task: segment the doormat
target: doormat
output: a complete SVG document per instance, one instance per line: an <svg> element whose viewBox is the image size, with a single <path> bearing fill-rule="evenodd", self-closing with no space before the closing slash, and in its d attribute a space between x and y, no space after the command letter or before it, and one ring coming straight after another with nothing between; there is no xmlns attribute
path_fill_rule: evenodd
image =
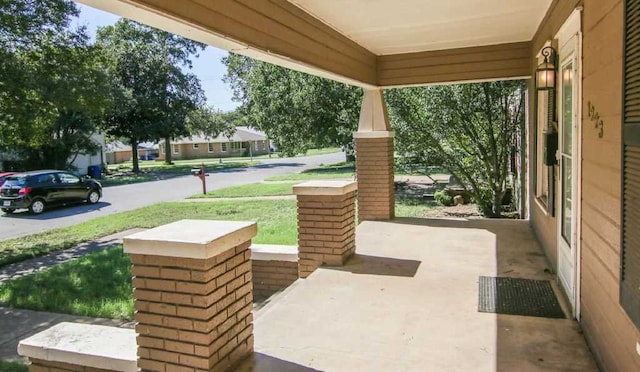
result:
<svg viewBox="0 0 640 372"><path fill-rule="evenodd" d="M536 280L500 277L495 277L479 276L479 285L478 311L481 312L551 318L566 318L562 309L548 280Z"/></svg>

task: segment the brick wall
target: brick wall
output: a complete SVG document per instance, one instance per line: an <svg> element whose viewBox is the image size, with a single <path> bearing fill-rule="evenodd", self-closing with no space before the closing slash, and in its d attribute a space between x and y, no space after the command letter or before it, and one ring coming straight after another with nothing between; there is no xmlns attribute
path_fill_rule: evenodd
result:
<svg viewBox="0 0 640 372"><path fill-rule="evenodd" d="M293 192L297 194L298 206L298 228L299 274L301 278L305 278L322 265L343 265L348 257L354 254L355 250L355 200L356 194L355 187L350 191L337 195L320 195L316 194L310 195L299 194L301 185L296 185Z"/></svg>
<svg viewBox="0 0 640 372"><path fill-rule="evenodd" d="M252 267L253 289L254 298L265 298L270 296L277 292L286 288L298 279L298 262L293 262L272 260L268 261L262 260L252 260Z"/></svg>
<svg viewBox="0 0 640 372"><path fill-rule="evenodd" d="M144 370L163 371L225 369L242 359L253 349L252 321L252 281L249 242L245 242L214 257L207 259L194 259L132 254L133 270L133 280L138 338L138 366Z"/></svg>
<svg viewBox="0 0 640 372"><path fill-rule="evenodd" d="M367 138L356 138L356 165L358 192L358 221L373 220L388 220L394 218L395 191L394 184L393 151L393 137Z"/></svg>

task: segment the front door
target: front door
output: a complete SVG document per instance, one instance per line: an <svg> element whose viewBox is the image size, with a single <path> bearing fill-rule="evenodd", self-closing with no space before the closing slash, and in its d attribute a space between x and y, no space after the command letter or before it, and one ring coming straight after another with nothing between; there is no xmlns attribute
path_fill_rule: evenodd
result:
<svg viewBox="0 0 640 372"><path fill-rule="evenodd" d="M559 109L558 113L559 125L559 151L558 155L560 187L558 202L559 219L558 234L558 274L560 282L564 288L574 310L576 303L576 290L577 228L577 210L579 205L577 185L579 181L577 177L579 164L578 145L578 86L579 80L576 54L577 36L573 36L560 50L559 87Z"/></svg>

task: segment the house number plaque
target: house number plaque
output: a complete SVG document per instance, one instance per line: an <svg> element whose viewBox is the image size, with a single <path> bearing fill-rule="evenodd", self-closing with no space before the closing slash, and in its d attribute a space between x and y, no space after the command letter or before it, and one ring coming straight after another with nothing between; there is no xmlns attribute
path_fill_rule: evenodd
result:
<svg viewBox="0 0 640 372"><path fill-rule="evenodd" d="M595 107L591 102L592 101L588 101L588 114L589 118L594 125L595 129L598 130L598 136L599 138L603 138L603 129L604 125L603 121L600 117L600 116Z"/></svg>

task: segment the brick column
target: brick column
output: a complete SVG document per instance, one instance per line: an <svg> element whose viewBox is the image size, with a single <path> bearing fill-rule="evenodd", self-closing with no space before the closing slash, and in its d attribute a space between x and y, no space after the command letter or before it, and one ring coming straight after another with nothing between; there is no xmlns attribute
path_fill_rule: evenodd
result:
<svg viewBox="0 0 640 372"><path fill-rule="evenodd" d="M135 315L138 351L138 367L145 371L201 371L226 370L253 352L251 254L249 250L251 239L257 234L257 225L252 222L234 222L183 220L132 235L124 239L124 251L131 254L135 305Z"/></svg>
<svg viewBox="0 0 640 372"><path fill-rule="evenodd" d="M311 181L293 186L293 192L297 195L298 205L298 238L299 272L301 278L306 278L318 267L324 264L337 266L343 265L347 258L355 252L355 199L357 187L355 182L345 181Z"/></svg>
<svg viewBox="0 0 640 372"><path fill-rule="evenodd" d="M386 131L378 131L376 132L358 132L354 134L356 154L356 169L358 192L358 221L373 220L389 220L395 217L395 197L393 151L393 133Z"/></svg>

